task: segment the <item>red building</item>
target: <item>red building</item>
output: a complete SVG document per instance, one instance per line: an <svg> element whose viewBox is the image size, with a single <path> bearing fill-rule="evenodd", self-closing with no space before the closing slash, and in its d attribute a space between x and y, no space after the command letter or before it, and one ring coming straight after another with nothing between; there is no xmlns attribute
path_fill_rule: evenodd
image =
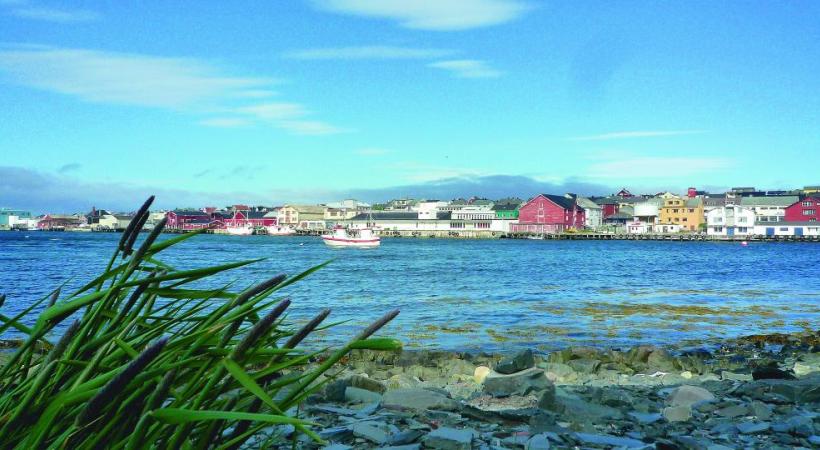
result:
<svg viewBox="0 0 820 450"><path fill-rule="evenodd" d="M578 205L575 197L541 194L530 200L519 208L519 223L511 225L511 232L555 233L561 232L567 229L583 227L585 222L585 210Z"/></svg>
<svg viewBox="0 0 820 450"><path fill-rule="evenodd" d="M215 213L209 213L197 210L175 210L166 213L167 221L166 227L170 229L176 229L188 231L192 230L196 230L204 228L224 228L224 223L222 217Z"/></svg>
<svg viewBox="0 0 820 450"><path fill-rule="evenodd" d="M278 225L276 217L264 217L267 213L263 211L254 211L244 210L242 211L235 211L231 217L224 220L225 226L236 227L243 227L249 225L253 227L274 226Z"/></svg>
<svg viewBox="0 0 820 450"><path fill-rule="evenodd" d="M600 204L602 211L602 217L605 218L618 214L620 205L617 201L611 201L607 200Z"/></svg>
<svg viewBox="0 0 820 450"><path fill-rule="evenodd" d="M786 208L784 220L791 222L816 222L820 221L820 197L814 196L810 196L802 199Z"/></svg>
<svg viewBox="0 0 820 450"><path fill-rule="evenodd" d="M47 214L40 219L37 224L37 228L41 230L62 230L77 227L87 223L85 216L79 215L67 215Z"/></svg>

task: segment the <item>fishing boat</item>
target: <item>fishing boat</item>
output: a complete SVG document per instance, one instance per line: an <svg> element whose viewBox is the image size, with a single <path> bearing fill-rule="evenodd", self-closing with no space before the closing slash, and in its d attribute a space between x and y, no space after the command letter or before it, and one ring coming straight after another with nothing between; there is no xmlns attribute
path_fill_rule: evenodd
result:
<svg viewBox="0 0 820 450"><path fill-rule="evenodd" d="M340 226L335 226L331 234L322 235L323 242L327 245L333 247L373 248L380 246L380 237L373 234L372 228L365 228L353 231Z"/></svg>
<svg viewBox="0 0 820 450"><path fill-rule="evenodd" d="M296 233L295 229L285 226L266 226L265 229L268 235L274 235L278 236L287 235L292 235Z"/></svg>
<svg viewBox="0 0 820 450"><path fill-rule="evenodd" d="M254 230L249 224L244 226L230 226L226 227L226 231L228 235L245 236L252 235Z"/></svg>

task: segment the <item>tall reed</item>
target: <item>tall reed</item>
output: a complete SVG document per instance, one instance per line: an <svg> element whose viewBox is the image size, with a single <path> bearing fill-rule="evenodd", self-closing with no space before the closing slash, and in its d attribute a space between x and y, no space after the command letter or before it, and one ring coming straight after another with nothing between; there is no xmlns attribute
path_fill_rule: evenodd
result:
<svg viewBox="0 0 820 450"><path fill-rule="evenodd" d="M325 266L321 264L292 277L279 275L235 293L227 287L203 289L202 280L260 261L249 260L190 270L179 270L158 260L158 255L201 232L187 233L160 240L164 220L137 246L138 235L147 218L153 195L142 207L120 239L104 273L71 294L59 288L15 316L0 315L0 334L12 328L28 337L0 369L0 448L136 449L141 448L237 448L264 428L287 424L321 444L321 440L306 421L288 413L327 380L322 376L353 349L394 351L402 347L396 339L370 338L399 312L390 311L338 349L321 348L321 341L309 347L300 347L331 311L326 310L298 330L286 323L285 312L294 306L278 292ZM61 323L70 318L75 319L55 344L49 339ZM44 307L32 328L21 323L21 319L39 307ZM325 355L321 362L314 362L319 355Z"/></svg>

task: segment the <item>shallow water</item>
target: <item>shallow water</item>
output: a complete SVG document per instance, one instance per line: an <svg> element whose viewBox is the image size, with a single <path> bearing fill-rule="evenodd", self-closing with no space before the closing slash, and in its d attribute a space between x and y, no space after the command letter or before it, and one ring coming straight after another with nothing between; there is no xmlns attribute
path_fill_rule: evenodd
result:
<svg viewBox="0 0 820 450"><path fill-rule="evenodd" d="M738 245L726 243L627 241L577 241L385 239L379 249L329 249L316 237L245 237L202 235L165 252L160 259L178 268L191 268L260 257L267 260L215 278L212 288L234 280L239 288L281 272L294 274L332 258L332 264L286 290L293 302L290 318L299 323L325 306L333 309L333 319L350 321L338 327L338 333L345 337L392 308L401 308L401 315L382 333L402 338L408 347L491 351L526 345L546 350L576 344L606 346L693 341L763 332L794 331L820 323L820 292L817 281L820 245L808 243ZM75 289L102 271L120 236L110 233L0 232L0 291L9 296L0 313L12 316L65 281ZM32 324L35 317L27 317L23 323Z"/></svg>

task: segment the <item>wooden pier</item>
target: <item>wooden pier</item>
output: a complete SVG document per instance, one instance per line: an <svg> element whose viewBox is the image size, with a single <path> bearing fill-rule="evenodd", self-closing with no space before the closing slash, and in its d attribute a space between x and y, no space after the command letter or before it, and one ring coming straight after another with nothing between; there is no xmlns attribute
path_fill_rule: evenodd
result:
<svg viewBox="0 0 820 450"><path fill-rule="evenodd" d="M671 241L694 242L798 242L820 242L820 236L768 236L764 235L744 236L720 236L684 233L666 234L651 233L647 234L605 233L549 233L545 234L533 233L508 233L505 237L513 239L560 240L617 240L640 241Z"/></svg>

